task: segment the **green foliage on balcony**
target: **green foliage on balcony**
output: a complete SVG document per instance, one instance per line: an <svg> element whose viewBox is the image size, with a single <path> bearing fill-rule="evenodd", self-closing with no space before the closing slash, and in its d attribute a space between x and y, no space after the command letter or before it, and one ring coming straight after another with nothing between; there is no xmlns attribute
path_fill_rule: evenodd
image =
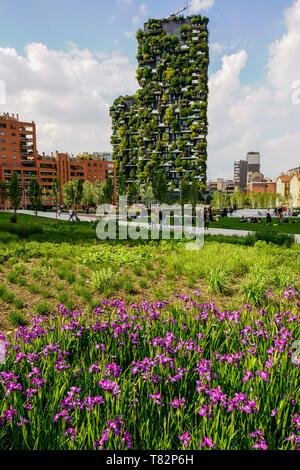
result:
<svg viewBox="0 0 300 470"><path fill-rule="evenodd" d="M209 62L208 35L207 26L208 20L199 15L185 19L181 17L164 20L149 20L145 27L145 31L137 31L138 49L137 56L139 64L137 71L137 77L140 87L135 96L118 97L110 109L113 134L111 140L114 149L112 157L118 161L118 171L123 171L128 180L144 184L151 181L155 184L156 175L163 169L166 173L170 189L176 187L173 178L174 172L180 173L185 172L185 178L189 181L196 177L198 181L206 182L206 169L207 147L206 141L207 127L208 66ZM166 23L179 23L175 34L168 35L165 30ZM175 181L179 184L177 175Z"/></svg>

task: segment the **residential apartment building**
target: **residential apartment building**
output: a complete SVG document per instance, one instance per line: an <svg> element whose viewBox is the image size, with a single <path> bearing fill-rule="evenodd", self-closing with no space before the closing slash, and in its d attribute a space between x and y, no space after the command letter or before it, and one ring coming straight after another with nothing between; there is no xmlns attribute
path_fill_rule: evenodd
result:
<svg viewBox="0 0 300 470"><path fill-rule="evenodd" d="M276 181L276 192L280 195L282 196L283 202L288 202L290 194L290 185L292 177L293 176L281 175Z"/></svg>
<svg viewBox="0 0 300 470"><path fill-rule="evenodd" d="M293 175L291 180L290 183L290 193L292 200L292 204L293 208L300 208L300 169L299 167L299 171Z"/></svg>
<svg viewBox="0 0 300 470"><path fill-rule="evenodd" d="M234 180L227 180L222 178L218 178L216 181L212 181L208 182L207 187L207 189L210 195L211 195L216 192L220 192L224 194L230 194L234 193L235 189L235 187Z"/></svg>
<svg viewBox="0 0 300 470"><path fill-rule="evenodd" d="M168 19L150 19L137 34L138 46L138 64L137 77L140 87L135 96L118 97L111 108L113 134L111 141L113 148L113 158L117 162L118 174L125 174L128 183L133 182L150 184L159 170L166 173L170 194L179 198L181 180L185 178L188 182L195 180L206 185L207 138L208 124L207 119L208 73L209 58L207 18L199 16L186 17L171 15Z"/></svg>
<svg viewBox="0 0 300 470"><path fill-rule="evenodd" d="M28 123L19 121L18 116L4 114L0 116L0 180L9 182L11 178L13 171L17 172L22 190L22 197L21 206L25 207L29 204L28 195L28 189L31 178L37 177L44 194L42 198L43 205L48 206L53 206L55 202L49 195L55 178L59 177L61 189L65 183L73 179L80 179L83 181L89 181L95 184L99 184L110 178L114 179L115 195L114 199L116 200L116 166L114 162L108 159L104 159L98 156L88 159L81 159L70 156L66 153L56 153L49 156L38 154L36 143L36 128L34 122ZM61 199L60 203L63 204L63 191L61 190ZM10 207L10 202L7 200L6 206Z"/></svg>

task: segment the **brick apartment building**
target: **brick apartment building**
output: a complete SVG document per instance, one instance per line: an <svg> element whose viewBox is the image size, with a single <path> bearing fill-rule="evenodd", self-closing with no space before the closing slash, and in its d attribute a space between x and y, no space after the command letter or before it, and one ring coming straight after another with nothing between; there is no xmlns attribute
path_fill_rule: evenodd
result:
<svg viewBox="0 0 300 470"><path fill-rule="evenodd" d="M54 179L58 176L60 180L61 188L67 182L73 179L79 179L97 184L104 182L110 177L114 179L114 198L116 201L116 170L115 163L99 156L92 159L81 159L72 157L65 153L55 153L50 156L38 155L36 141L36 128L34 122L28 123L19 121L18 115L10 115L7 113L0 115L0 180L10 182L13 170L18 174L22 190L22 199L21 206L26 207L29 203L27 195L30 180L35 176L38 180L44 193L50 192ZM54 205L54 201L45 194L42 198L42 204L50 207ZM61 199L60 203L63 204L63 193L61 189ZM10 206L9 201L6 201L6 207Z"/></svg>

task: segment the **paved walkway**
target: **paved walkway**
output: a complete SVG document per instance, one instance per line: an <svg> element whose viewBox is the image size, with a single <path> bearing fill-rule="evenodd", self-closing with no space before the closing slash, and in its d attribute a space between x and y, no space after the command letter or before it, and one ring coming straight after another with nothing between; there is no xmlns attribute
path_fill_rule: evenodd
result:
<svg viewBox="0 0 300 470"><path fill-rule="evenodd" d="M205 234L218 235L231 236L236 235L241 237L245 237L249 234L256 234L252 231L242 230L218 229L212 228L205 232ZM98 217L94 214L87 215L78 213L80 220L89 222L97 220ZM38 216L52 219L56 219L56 212L47 212L39 211ZM69 213L62 213L56 220L69 220ZM30 215L35 215L34 211L19 210L18 213ZM300 234L295 236L295 242L300 245ZM125 221L119 221L120 225L125 225L128 223ZM137 226L132 222L130 222L130 225ZM200 231L201 234L201 228Z"/></svg>

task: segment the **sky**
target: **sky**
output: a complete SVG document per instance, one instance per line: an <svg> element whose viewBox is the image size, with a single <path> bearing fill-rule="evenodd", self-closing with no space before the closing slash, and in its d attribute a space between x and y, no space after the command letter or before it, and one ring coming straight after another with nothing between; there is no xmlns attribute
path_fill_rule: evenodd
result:
<svg viewBox="0 0 300 470"><path fill-rule="evenodd" d="M111 121L108 110L116 97L137 92L138 84L136 80L137 50L136 32L148 18L163 18L187 4L184 0L64 0L0 0L0 112L18 113L21 120L36 122L39 153L56 151L72 153L110 151ZM262 170L266 177L276 177L282 172L300 165L300 0L192 0L184 15L198 13L209 16L210 51L208 119L209 123L208 146L208 178L233 178L233 161L245 158L248 151L260 151L262 161ZM6 88L6 101L1 103L1 86Z"/></svg>

